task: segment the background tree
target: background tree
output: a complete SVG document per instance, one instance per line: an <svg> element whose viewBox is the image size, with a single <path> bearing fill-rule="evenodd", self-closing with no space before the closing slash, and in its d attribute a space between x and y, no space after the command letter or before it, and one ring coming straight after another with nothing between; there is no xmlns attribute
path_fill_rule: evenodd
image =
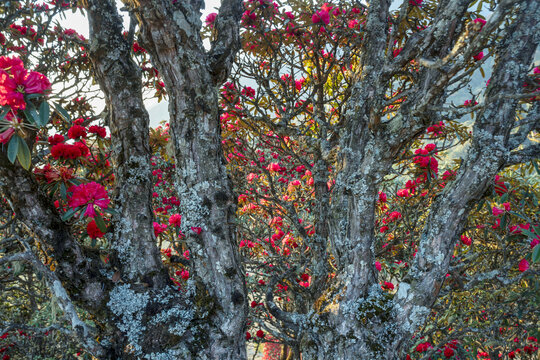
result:
<svg viewBox="0 0 540 360"><path fill-rule="evenodd" d="M367 5L293 2L284 8L270 1L223 1L219 13L209 16L201 37L200 1L124 1L133 22L125 33L114 2L91 0L80 2L56 1L49 7L16 0L2 4L2 55L19 55L1 60L2 144L0 172L3 201L2 280L6 285L6 309L20 302L25 310L2 318L2 352L16 354L23 342L36 344L51 332L62 338L71 333L88 354L101 358L186 358L245 359L245 340L282 344L282 358L374 358L429 357L439 351L445 357L534 353L538 298L529 290L538 284L537 182L531 182L532 164L495 176L505 168L532 160L539 154L534 138L538 128L538 71L531 66L540 35L537 21L540 5L533 1L491 3L488 21L479 15L486 2L458 1L405 1L394 11L388 1L372 1ZM143 103L143 86L169 99L170 122L166 127L149 131L149 119ZM87 14L91 30L89 41L53 22L69 8ZM454 95L467 86L489 58L494 58L489 85L473 93L464 105L454 105ZM99 115L80 94L90 73L100 86L86 96L103 96L107 108ZM225 85L240 43L239 20L244 44L232 76ZM465 158L438 164L466 144ZM458 120L466 114L473 114L472 132ZM53 83L52 92L43 78L28 71L35 66ZM211 49L204 49L202 36L210 37ZM488 300L497 304L487 310L479 302ZM57 307L63 320L54 319ZM512 304L503 298L510 291ZM49 308L42 305L52 296Z"/></svg>

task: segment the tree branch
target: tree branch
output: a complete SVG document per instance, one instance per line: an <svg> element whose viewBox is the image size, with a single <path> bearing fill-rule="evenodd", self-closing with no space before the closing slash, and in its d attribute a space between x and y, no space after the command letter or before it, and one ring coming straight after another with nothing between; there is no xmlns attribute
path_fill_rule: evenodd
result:
<svg viewBox="0 0 540 360"><path fill-rule="evenodd" d="M211 48L207 54L210 65L210 70L215 85L220 85L225 81L229 74L236 54L241 46L239 34L239 23L242 13L242 1L238 0L222 0L215 26L217 34L217 38L212 43Z"/></svg>

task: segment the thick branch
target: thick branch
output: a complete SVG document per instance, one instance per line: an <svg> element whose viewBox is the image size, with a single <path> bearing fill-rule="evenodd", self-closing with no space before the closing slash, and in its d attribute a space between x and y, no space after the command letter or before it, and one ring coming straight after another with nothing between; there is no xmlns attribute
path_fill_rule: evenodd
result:
<svg viewBox="0 0 540 360"><path fill-rule="evenodd" d="M152 181L151 177L149 135L149 117L142 100L141 70L131 58L131 46L122 34L122 21L112 0L90 0L88 8L91 47L89 54L92 61L95 76L105 94L109 113L114 162L116 167L116 201L120 215L115 220L114 226L115 230L113 245L121 264L122 275L131 280L140 280L152 286L160 287L168 282L168 277L161 262L153 231L153 214L151 204Z"/></svg>
<svg viewBox="0 0 540 360"><path fill-rule="evenodd" d="M531 161L540 158L540 143L534 143L527 146L522 149L512 152L511 152L509 157L504 166L510 166Z"/></svg>
<svg viewBox="0 0 540 360"><path fill-rule="evenodd" d="M467 154L467 158L458 173L458 177L434 202L421 237L419 249L406 279L400 284L395 299L394 311L396 316L407 320L400 323L400 333L411 335L425 319L438 294L448 268L454 245L464 228L467 217L476 200L482 196L496 174L504 164L507 153L505 144L514 123L518 101L503 99L499 94L518 93L540 39L540 26L536 20L540 15L540 4L533 0L522 2L522 7L514 25L510 30L492 77L492 85L486 97L486 106L475 123L473 143Z"/></svg>
<svg viewBox="0 0 540 360"><path fill-rule="evenodd" d="M223 0L218 15L215 26L217 34L216 40L212 42L212 46L207 55L210 63L210 69L215 85L219 85L223 83L229 75L236 53L241 47L239 35L239 23L242 12L242 1L238 0Z"/></svg>
<svg viewBox="0 0 540 360"><path fill-rule="evenodd" d="M13 210L30 230L42 241L53 249L52 255L56 264L56 274L62 282L75 302L89 310L100 310L106 301L104 290L110 282L99 271L104 267L99 254L82 249L70 233L70 229L61 219L52 202L39 188L37 183L31 173L25 170L17 164L11 164L3 152L0 156L0 191L9 201Z"/></svg>

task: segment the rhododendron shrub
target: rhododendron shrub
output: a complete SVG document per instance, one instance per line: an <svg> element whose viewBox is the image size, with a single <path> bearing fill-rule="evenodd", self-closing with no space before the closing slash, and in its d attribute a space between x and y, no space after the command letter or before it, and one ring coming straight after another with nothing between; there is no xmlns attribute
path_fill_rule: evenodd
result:
<svg viewBox="0 0 540 360"><path fill-rule="evenodd" d="M14 1L1 3L0 46L0 187L2 194L0 256L0 354L5 358L61 356L106 359L244 359L255 350L261 358L322 359L532 358L537 352L539 247L537 133L539 72L531 60L538 43L540 7L535 0L490 4L491 15L484 19L485 0L474 3L403 0L396 9L387 1L347 2L290 2L222 0L221 8L198 21L201 2L158 0L124 1L132 23L125 30L113 0L57 1L37 4ZM157 127L150 128L143 97L168 100L170 118ZM80 11L89 20L90 40L61 24L63 11ZM473 78L490 72L491 78L478 87Z"/></svg>

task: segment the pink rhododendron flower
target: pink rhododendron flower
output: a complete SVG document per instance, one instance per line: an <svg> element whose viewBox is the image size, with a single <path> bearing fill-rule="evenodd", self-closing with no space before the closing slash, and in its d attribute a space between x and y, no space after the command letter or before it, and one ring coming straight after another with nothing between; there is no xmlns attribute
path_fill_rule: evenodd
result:
<svg viewBox="0 0 540 360"><path fill-rule="evenodd" d="M397 196L402 197L408 197L410 196L409 191L408 189L399 189L397 192Z"/></svg>
<svg viewBox="0 0 540 360"><path fill-rule="evenodd" d="M330 24L329 23L329 15L328 11L322 10L320 10L313 14L312 19L313 24L315 24L321 22L326 25Z"/></svg>
<svg viewBox="0 0 540 360"><path fill-rule="evenodd" d="M477 54L473 56L473 58L475 61L479 61L480 60L484 57L484 53L482 51Z"/></svg>
<svg viewBox="0 0 540 360"><path fill-rule="evenodd" d="M379 271L383 270L382 269L382 266L380 262L378 261L376 261L375 264L376 269Z"/></svg>
<svg viewBox="0 0 540 360"><path fill-rule="evenodd" d="M74 209L80 206L87 206L83 216L95 217L95 206L102 208L107 208L110 202L107 191L104 186L95 182L89 182L76 186L72 186L69 190L72 194L68 201L68 205L73 209Z"/></svg>
<svg viewBox="0 0 540 360"><path fill-rule="evenodd" d="M167 225L165 224L160 224L156 222L153 222L154 233L156 237L160 234L166 231L167 227Z"/></svg>
<svg viewBox="0 0 540 360"><path fill-rule="evenodd" d="M1 133L0 134L0 143L3 144L7 144L13 135L15 134L16 130L22 122L22 120L16 116L14 116L12 112L10 112L6 115L5 119L11 123L10 127Z"/></svg>
<svg viewBox="0 0 540 360"><path fill-rule="evenodd" d="M481 29L482 29L486 23L486 20L479 18L477 18L473 20L473 23L477 23L481 24L480 30Z"/></svg>
<svg viewBox="0 0 540 360"><path fill-rule="evenodd" d="M198 235L200 235L202 231L202 228L200 227L191 227L191 230Z"/></svg>
<svg viewBox="0 0 540 360"><path fill-rule="evenodd" d="M213 26L218 14L214 12L215 13L211 13L206 17L205 22L206 26L210 27L214 27Z"/></svg>
<svg viewBox="0 0 540 360"><path fill-rule="evenodd" d="M23 98L25 94L43 93L51 87L49 80L42 74L34 71L29 72L24 68L21 60L17 58L0 57L0 106L10 106L14 109L26 109L26 103Z"/></svg>
<svg viewBox="0 0 540 360"><path fill-rule="evenodd" d="M182 218L180 214L174 214L169 217L169 224L172 226L179 227L181 224L181 218Z"/></svg>

